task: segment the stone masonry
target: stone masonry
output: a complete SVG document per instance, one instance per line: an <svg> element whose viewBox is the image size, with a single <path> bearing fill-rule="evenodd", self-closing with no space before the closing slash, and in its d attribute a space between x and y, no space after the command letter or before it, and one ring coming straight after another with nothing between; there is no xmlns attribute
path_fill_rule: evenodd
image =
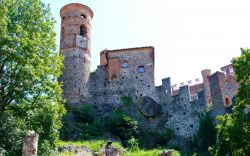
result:
<svg viewBox="0 0 250 156"><path fill-rule="evenodd" d="M203 83L199 83L194 85L183 85L179 88L174 88L169 77L162 79L162 85L155 87L154 78L154 54L154 47L139 47L123 49L109 50L103 50L100 54L100 64L95 71L90 72L90 64L91 52L90 48L91 36L91 21L93 14L90 8L82 4L76 3L72 3L63 7L60 12L62 21L61 28L61 53L64 57L64 66L63 73L60 79L63 83L63 96L67 101L68 104L93 104L101 116L107 116L116 109L125 107L121 97L130 97L133 103L129 111L132 116L136 116L138 112L143 116L139 124L145 126L154 127L169 128L173 130L177 137L183 138L187 138L191 136L198 130L200 117L203 115L208 106L212 107L213 115L223 114L230 111L239 86L235 79L235 76L231 64L222 68L222 72L217 72L211 75L211 70L207 69L202 71Z"/></svg>

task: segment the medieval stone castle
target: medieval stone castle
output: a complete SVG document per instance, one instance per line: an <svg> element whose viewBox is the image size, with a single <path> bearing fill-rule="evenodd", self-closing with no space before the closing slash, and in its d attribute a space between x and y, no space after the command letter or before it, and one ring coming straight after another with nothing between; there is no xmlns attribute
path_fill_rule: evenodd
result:
<svg viewBox="0 0 250 156"><path fill-rule="evenodd" d="M123 108L127 107L122 100L122 97L130 97L134 103L128 109L132 116L141 116L140 124L145 126L167 128L172 129L177 136L184 138L192 136L198 130L200 117L209 106L213 115L223 114L231 110L232 105L239 86L235 79L234 71L231 64L221 68L222 71L211 74L211 70L207 69L201 71L203 82L193 85L184 85L177 89L172 87L170 78L166 78L162 79L162 85L155 87L154 76L154 67L155 63L154 54L154 47L139 47L110 50L103 50L100 54L100 64L94 72L90 72L91 58L91 20L93 17L93 12L89 7L78 3L73 3L65 6L60 10L61 20L61 38L60 45L61 53L64 57L64 66L63 73L60 79L63 83L63 97L67 100L67 104L93 104L97 109L99 114L105 117L109 113L118 108Z"/></svg>

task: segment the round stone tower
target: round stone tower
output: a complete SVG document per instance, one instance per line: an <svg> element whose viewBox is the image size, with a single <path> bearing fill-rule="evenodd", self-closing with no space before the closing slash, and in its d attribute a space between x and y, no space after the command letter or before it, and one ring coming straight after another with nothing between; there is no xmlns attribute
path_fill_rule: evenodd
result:
<svg viewBox="0 0 250 156"><path fill-rule="evenodd" d="M90 73L91 59L91 51L90 47L91 39L91 20L93 16L93 12L89 7L79 3L72 3L63 7L60 12L61 20L61 34L60 47L61 53L64 57L64 64L63 73L60 79L63 83L63 98L67 99L67 102L86 102L88 93L86 85L88 81Z"/></svg>
<svg viewBox="0 0 250 156"><path fill-rule="evenodd" d="M211 103L212 101L211 102L211 97L210 86L209 77L211 74L211 70L209 69L205 69L201 71L201 73L203 78L204 92L206 100L206 103L207 105Z"/></svg>

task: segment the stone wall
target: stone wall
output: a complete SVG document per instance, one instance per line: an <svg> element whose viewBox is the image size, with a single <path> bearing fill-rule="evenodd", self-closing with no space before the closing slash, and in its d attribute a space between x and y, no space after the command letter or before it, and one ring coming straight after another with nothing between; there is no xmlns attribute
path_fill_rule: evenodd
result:
<svg viewBox="0 0 250 156"><path fill-rule="evenodd" d="M156 89L160 99L160 103L163 107L163 111L166 115L167 120L163 125L167 128L171 128L178 137L187 138L195 134L196 131L198 130L200 118L204 113L205 107L205 99L204 92L202 89L198 94L198 99L194 101L191 101L190 97L190 93L189 86L183 86L179 88L178 94L173 96L171 95L171 91L166 92L171 84L164 83L166 82L170 83L170 79L168 77L167 79L163 79L163 83L162 86L158 86L157 89Z"/></svg>
<svg viewBox="0 0 250 156"><path fill-rule="evenodd" d="M72 3L67 5L62 8L60 12L61 18L61 36L60 45L61 53L64 57L64 64L63 73L59 80L63 82L63 98L67 99L67 101L73 103L86 102L88 95L88 91L86 86L89 78L90 73L90 69L91 61L90 63L91 55L90 45L91 41L91 21L93 14L92 10L88 7L84 5L77 3Z"/></svg>

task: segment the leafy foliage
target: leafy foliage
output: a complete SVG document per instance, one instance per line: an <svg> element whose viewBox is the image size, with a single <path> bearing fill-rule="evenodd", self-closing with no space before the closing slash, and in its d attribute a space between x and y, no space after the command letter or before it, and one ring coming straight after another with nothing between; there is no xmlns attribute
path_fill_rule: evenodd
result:
<svg viewBox="0 0 250 156"><path fill-rule="evenodd" d="M110 118L109 118L107 122L107 126L110 132L111 132L115 135L122 139L124 145L128 147L130 144L129 143L128 141L133 142L129 139L135 138L137 137L138 131L137 121L133 119L133 118L128 115L123 111L119 109L115 111L114 111ZM133 146L135 145L134 143L130 145L133 145Z"/></svg>
<svg viewBox="0 0 250 156"><path fill-rule="evenodd" d="M173 138L174 133L173 132L172 130L168 129L160 130L162 129L146 129L140 128L139 131L140 136L139 137L139 142L141 147L146 148L164 147L165 147L171 138Z"/></svg>
<svg viewBox="0 0 250 156"><path fill-rule="evenodd" d="M132 102L132 101L131 97L127 96L122 96L121 99L123 102L125 106L131 106Z"/></svg>
<svg viewBox="0 0 250 156"><path fill-rule="evenodd" d="M9 152L4 154L7 155L7 154L12 155L18 155L22 149L22 142L25 131L24 133L23 129L24 129L22 124L23 124L21 120L19 120L12 116L12 114L7 112L3 112L5 113L0 114L0 139L1 137L0 142L1 147L6 151L4 152Z"/></svg>
<svg viewBox="0 0 250 156"><path fill-rule="evenodd" d="M55 146L55 142L58 138L58 130L61 126L60 120L65 111L62 104L63 102L61 95L62 91L57 80L61 73L62 63L62 59L56 52L56 50L54 26L55 20L51 17L50 8L39 0L0 0L0 86L0 114L5 113L10 114L7 120L15 120L23 123L26 126L18 127L21 125L13 125L13 129L22 129L22 131L28 130L33 130L39 133L39 153L47 153L51 148ZM13 148L17 145L15 140L11 140L10 146L7 150L13 150L15 151L21 148ZM0 147L3 147L3 138L0 138Z"/></svg>
<svg viewBox="0 0 250 156"><path fill-rule="evenodd" d="M209 113L206 113L205 116L202 117L199 124L199 128L197 134L195 135L194 136L190 143L191 146L195 152L202 153L208 152L208 147L215 145L216 141L216 130L215 125L212 119L212 118Z"/></svg>
<svg viewBox="0 0 250 156"><path fill-rule="evenodd" d="M95 115L95 111L93 105L84 105L80 106L73 106L67 107L68 111L67 115L65 115L62 121L63 123L63 127L61 130L61 139L64 140L71 140L90 139L95 139L101 137L103 137L104 133L104 127L105 125L100 118L99 119L97 115Z"/></svg>
<svg viewBox="0 0 250 156"><path fill-rule="evenodd" d="M239 92L237 96L238 99L239 97L239 100L245 100L247 105L249 105L250 101L250 49L243 49L242 47L241 51L242 53L240 57L234 58L232 62L233 62L233 67L234 67L237 80L240 84L240 87Z"/></svg>
<svg viewBox="0 0 250 156"><path fill-rule="evenodd" d="M233 114L227 114L223 116L218 116L217 119L219 123L217 127L218 131L218 139L217 143L215 147L209 149L212 154L216 156L227 155L231 155L235 156L242 155L250 155L250 115L249 111L250 103L249 97L250 97L250 58L250 49L241 49L242 53L240 57L233 59L233 65L236 73L237 81L240 82L240 87L239 92L237 96L237 104L233 110Z"/></svg>

